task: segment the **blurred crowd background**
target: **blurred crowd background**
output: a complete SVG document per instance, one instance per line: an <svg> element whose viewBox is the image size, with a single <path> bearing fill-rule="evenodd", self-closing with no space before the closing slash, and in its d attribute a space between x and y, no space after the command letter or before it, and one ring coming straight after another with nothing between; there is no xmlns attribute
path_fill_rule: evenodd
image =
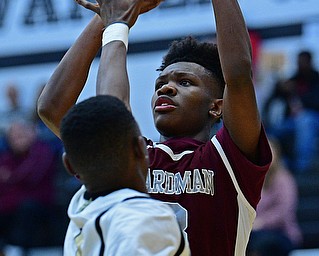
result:
<svg viewBox="0 0 319 256"><path fill-rule="evenodd" d="M93 14L77 6L73 0L0 0L0 256L8 245L18 246L26 256L32 248L61 247L68 221L66 211L69 200L80 183L66 174L61 159L63 148L59 139L45 126L36 113L37 97L62 56L91 18ZM274 160L266 179L249 248L251 255L287 255L294 250L319 248L319 21L319 6L317 0L297 1L261 0L255 1L239 0L247 23L253 48L253 72L257 99L266 131L271 140ZM160 65L162 56L172 40L192 34L201 40L215 41L215 32L210 1L204 0L166 0L155 10L140 17L135 27L131 30L128 57L128 67L132 88L132 107L144 135L157 141L158 135L153 125L149 100L154 89L154 82L157 75L156 68ZM92 65L87 84L79 100L93 96L99 55Z"/></svg>

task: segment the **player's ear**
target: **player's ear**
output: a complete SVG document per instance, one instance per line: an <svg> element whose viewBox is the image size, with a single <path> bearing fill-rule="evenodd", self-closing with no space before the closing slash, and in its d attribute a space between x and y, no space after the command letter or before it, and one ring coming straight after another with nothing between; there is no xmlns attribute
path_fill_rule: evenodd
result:
<svg viewBox="0 0 319 256"><path fill-rule="evenodd" d="M67 155L65 151L62 156L62 160L65 168L68 173L72 176L73 176L78 179L80 179L80 177L73 168L72 164L71 164Z"/></svg>
<svg viewBox="0 0 319 256"><path fill-rule="evenodd" d="M138 136L137 138L136 136L136 140L134 144L134 152L138 158L143 159L148 158L148 154L147 152L145 140L142 136Z"/></svg>
<svg viewBox="0 0 319 256"><path fill-rule="evenodd" d="M222 116L222 111L223 99L214 99L210 106L209 113L209 114L213 119L217 120L221 118Z"/></svg>

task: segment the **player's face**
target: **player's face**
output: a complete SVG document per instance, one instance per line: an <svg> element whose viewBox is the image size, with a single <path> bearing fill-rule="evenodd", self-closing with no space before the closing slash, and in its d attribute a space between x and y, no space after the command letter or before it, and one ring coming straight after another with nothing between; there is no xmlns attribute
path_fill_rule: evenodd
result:
<svg viewBox="0 0 319 256"><path fill-rule="evenodd" d="M213 89L216 88L216 83L205 68L195 63L187 62L179 62L171 65L163 70L156 81L155 88L155 92L152 98L152 108L155 125L158 131L165 137L186 136L196 138L201 132L209 133L212 123L212 119L209 113L213 99Z"/></svg>

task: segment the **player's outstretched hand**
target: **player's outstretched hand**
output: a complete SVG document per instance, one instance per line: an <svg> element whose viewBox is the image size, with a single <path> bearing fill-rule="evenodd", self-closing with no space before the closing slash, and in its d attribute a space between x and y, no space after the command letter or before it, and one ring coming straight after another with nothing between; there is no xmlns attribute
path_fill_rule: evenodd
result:
<svg viewBox="0 0 319 256"><path fill-rule="evenodd" d="M99 16L100 14L100 7L98 3L94 3L84 0L75 0L76 3L80 5L87 9L88 9L98 14Z"/></svg>
<svg viewBox="0 0 319 256"><path fill-rule="evenodd" d="M163 0L97 0L97 3L93 3L86 0L75 0L77 3L85 8L90 10L98 14L101 18L105 26L106 26L114 22L122 22L126 23L130 28L134 25L138 17L138 15L149 11L153 9L159 5Z"/></svg>

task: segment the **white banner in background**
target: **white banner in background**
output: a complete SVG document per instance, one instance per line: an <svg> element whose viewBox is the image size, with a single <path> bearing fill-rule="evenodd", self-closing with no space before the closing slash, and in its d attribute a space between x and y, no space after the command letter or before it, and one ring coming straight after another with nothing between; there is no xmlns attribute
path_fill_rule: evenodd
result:
<svg viewBox="0 0 319 256"><path fill-rule="evenodd" d="M8 56L12 55L63 49L67 48L75 39L93 15L90 11L86 10L79 6L72 0L0 0L0 56ZM210 4L210 0L166 0L158 8L141 16L138 21L138 25L133 28L131 34L131 41L142 41L181 36L191 33L208 33L214 29L212 18L212 10ZM241 6L247 22L248 26L256 28L300 22L315 17L319 17L319 4L317 0L238 0Z"/></svg>

